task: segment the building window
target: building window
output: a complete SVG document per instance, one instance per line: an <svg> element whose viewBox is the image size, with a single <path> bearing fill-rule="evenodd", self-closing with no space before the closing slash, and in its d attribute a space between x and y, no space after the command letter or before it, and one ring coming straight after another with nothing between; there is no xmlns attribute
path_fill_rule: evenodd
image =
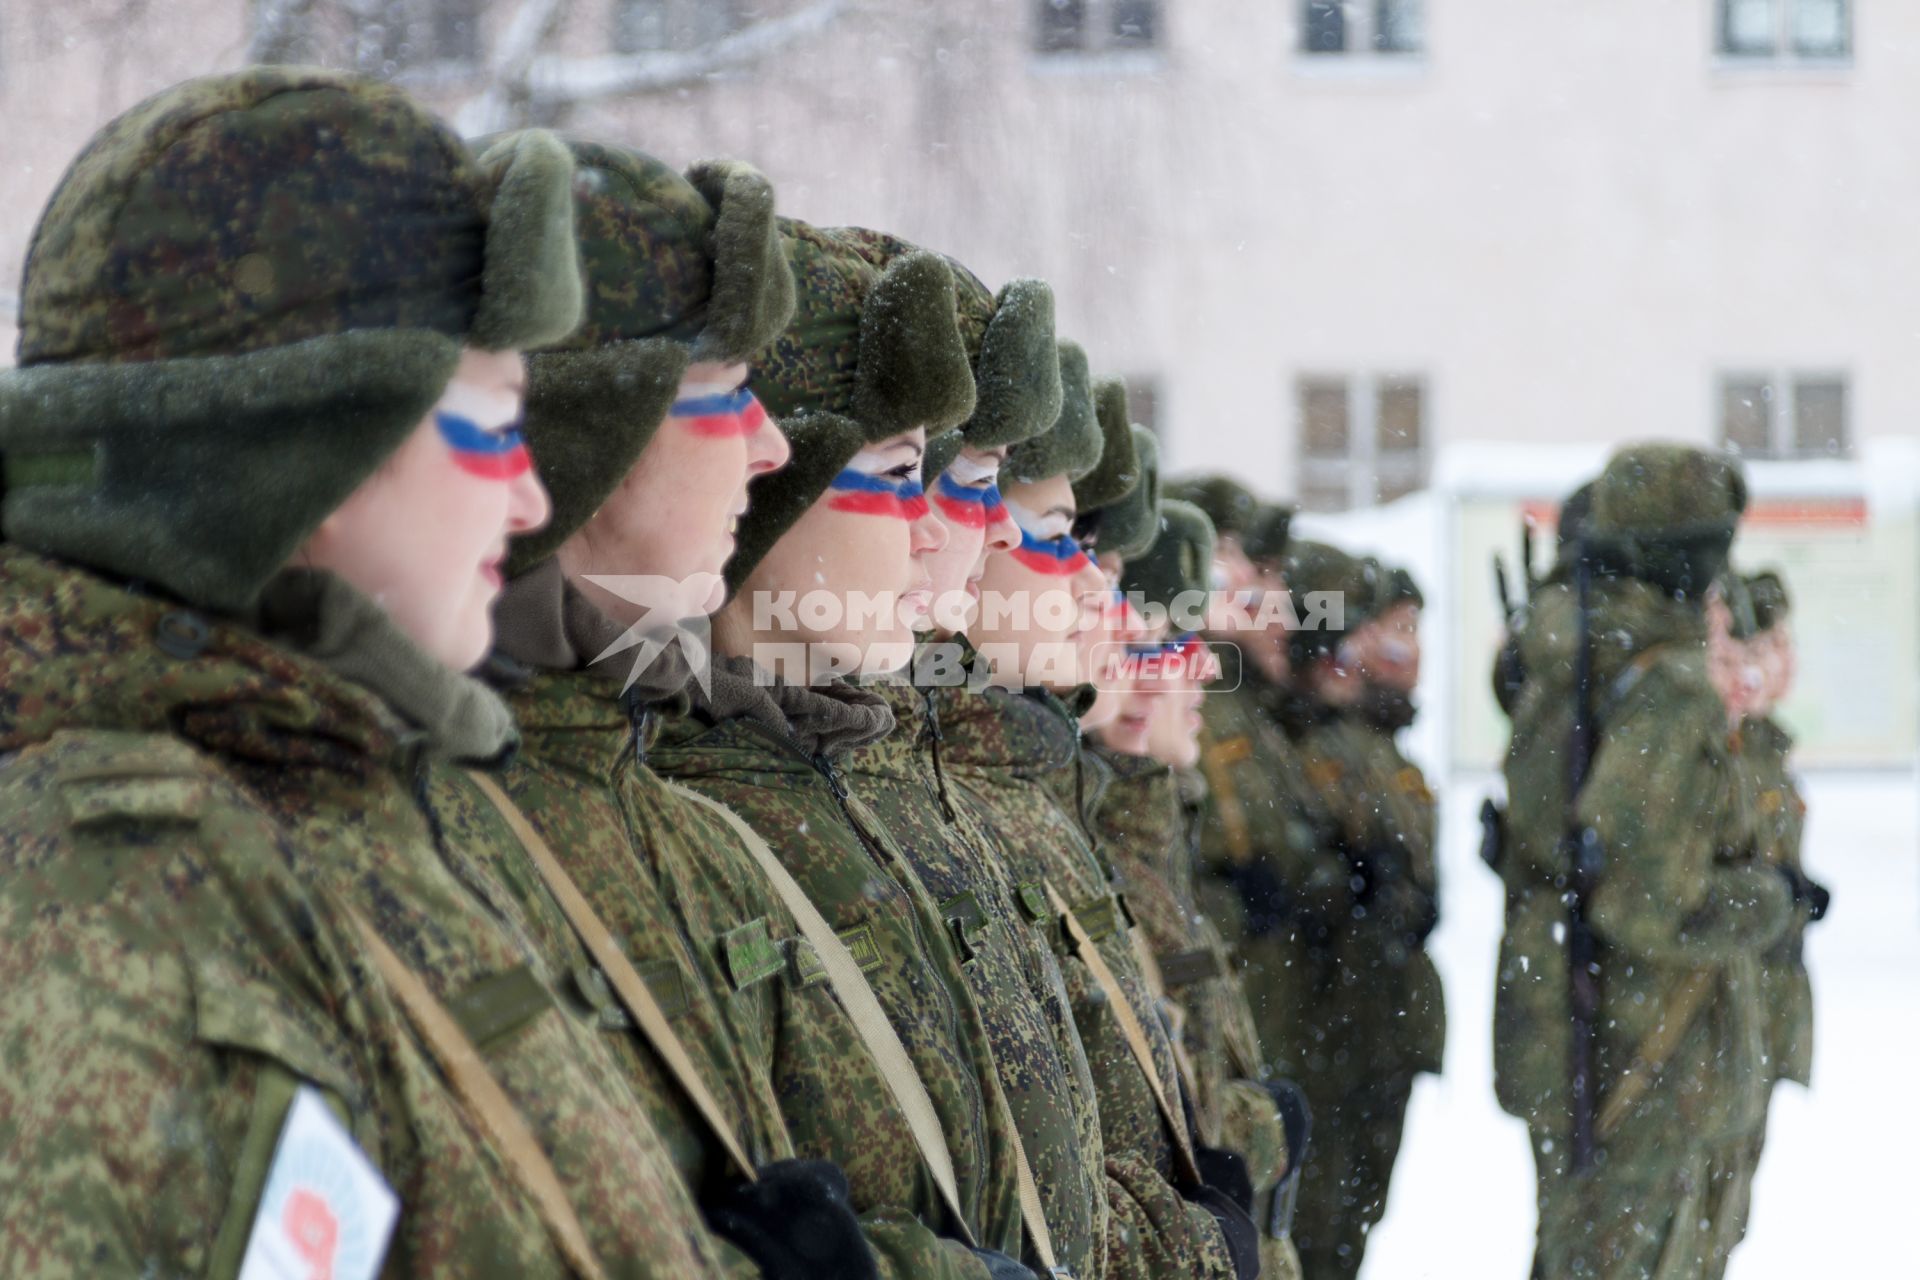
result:
<svg viewBox="0 0 1920 1280"><path fill-rule="evenodd" d="M1423 488L1426 482L1425 417L1425 386L1419 377L1396 375L1349 377L1316 375L1301 378L1297 385L1300 461L1299 501L1308 510L1334 511L1391 501Z"/></svg>
<svg viewBox="0 0 1920 1280"><path fill-rule="evenodd" d="M1422 0L1301 0L1300 51L1308 55L1344 55L1349 54L1418 55L1424 51L1424 40Z"/></svg>
<svg viewBox="0 0 1920 1280"><path fill-rule="evenodd" d="M1724 57L1744 62L1831 61L1848 59L1851 52L1851 17L1849 0L1719 0L1720 13L1718 47Z"/></svg>
<svg viewBox="0 0 1920 1280"><path fill-rule="evenodd" d="M615 51L624 54L695 49L721 40L741 27L737 0L614 0L612 41Z"/></svg>
<svg viewBox="0 0 1920 1280"><path fill-rule="evenodd" d="M1763 374L1741 373L1723 376L1720 383L1721 440L1727 448L1745 457L1769 459L1844 458L1851 454L1846 376L1830 373Z"/></svg>
<svg viewBox="0 0 1920 1280"><path fill-rule="evenodd" d="M1160 0L1036 0L1035 50L1042 55L1074 55L1154 50L1160 37Z"/></svg>

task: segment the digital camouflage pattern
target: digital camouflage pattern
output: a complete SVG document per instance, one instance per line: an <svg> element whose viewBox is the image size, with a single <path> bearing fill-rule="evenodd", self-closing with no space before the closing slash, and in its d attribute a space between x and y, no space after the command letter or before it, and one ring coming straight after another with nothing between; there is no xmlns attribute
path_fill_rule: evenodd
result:
<svg viewBox="0 0 1920 1280"><path fill-rule="evenodd" d="M1051 693L940 687L933 694L942 736L941 768L980 824L993 832L1001 847L1018 908L1029 926L1057 956L1094 1081L1110 1175L1109 1206L1114 1223L1107 1251L1109 1275L1235 1275L1218 1227L1205 1210L1182 1199L1172 1183L1170 1142L1152 1095L1085 963L1072 954L1061 925L1048 908L1043 886L1049 880L1071 906L1124 987L1137 1015L1152 1037L1156 1064L1170 1099L1181 1090L1176 1065L1139 966L1109 870L1093 846L1086 809L1098 799L1084 794L1084 773L1074 712Z"/></svg>
<svg viewBox="0 0 1920 1280"><path fill-rule="evenodd" d="M719 817L669 788L646 764L644 750L665 719L684 706L685 665L661 660L623 694L631 656L625 650L597 668L532 670L494 660L522 734L521 746L497 779L548 844L640 972L756 1166L795 1156L833 1160L847 1172L850 1199L884 1275L976 1278L981 1268L969 1249L927 1227L944 1212L903 1118L849 1018L804 961L808 946L751 853ZM603 1033L697 1198L704 1198L741 1177L543 888L538 870L524 855L507 860L502 880L514 893L543 958L582 1017ZM499 607L513 634L529 634L527 614L566 610L552 631L569 636L583 664L621 632L546 569L517 580ZM511 845L513 838L488 800L463 777L443 778L433 797L449 840Z"/></svg>
<svg viewBox="0 0 1920 1280"><path fill-rule="evenodd" d="M1444 1042L1444 1011L1438 973L1421 945L1436 911L1432 850L1433 799L1418 771L1395 765L1378 750L1378 735L1351 716L1295 694L1281 700L1278 715L1299 768L1287 780L1309 791L1296 802L1319 816L1306 884L1324 887L1317 907L1302 914L1303 971L1313 984L1303 995L1296 1033L1279 1046L1287 1071L1306 1090L1314 1116L1313 1140L1303 1172L1294 1236L1307 1275L1358 1274L1369 1230L1382 1217L1415 1073L1439 1070Z"/></svg>
<svg viewBox="0 0 1920 1280"><path fill-rule="evenodd" d="M1583 1178L1566 1172L1568 1014L1560 855L1578 629L1571 588L1557 584L1538 591L1520 645L1529 677L1516 707L1506 769L1511 804L1501 871L1509 896L1494 1010L1496 1090L1503 1108L1529 1121L1540 1188L1539 1264L1549 1276L1717 1275L1744 1219L1751 1146L1772 1080L1765 1066L1759 959L1786 931L1793 907L1785 881L1761 860L1757 833L1730 751L1724 709L1705 671L1705 627L1700 608L1637 579L1600 577L1591 592L1592 662L1598 747L1576 814L1599 837L1605 862L1587 912L1597 938L1601 998L1595 1051L1597 1094L1601 1110L1650 1036L1683 1013L1674 1003L1683 983L1704 979L1707 991L1659 1073L1612 1134L1602 1134L1600 1163Z"/></svg>
<svg viewBox="0 0 1920 1280"><path fill-rule="evenodd" d="M1057 1261L1076 1276L1097 1277L1106 1273L1107 1216L1104 1159L1093 1083L1056 960L1016 908L1001 852L935 768L940 732L924 692L896 676L866 686L888 703L896 727L886 737L847 753L844 768L849 787L876 813L941 911L983 1021L1003 1087L1039 1190Z"/></svg>
<svg viewBox="0 0 1920 1280"><path fill-rule="evenodd" d="M468 1276L485 1272L570 1277L531 1204L432 1065L343 913L358 912L453 1011L549 1156L608 1274L623 1277L720 1275L724 1261L617 1065L538 960L499 881L495 849L444 844L417 796L435 749L371 691L249 631L116 586L16 548L0 548L0 789L6 871L0 898L0 1052L9 1068L0 1078L0 1241L12 1276L234 1273L286 1108L299 1084L317 1087L403 1201L385 1275ZM440 697L485 696L478 687L442 671Z"/></svg>
<svg viewBox="0 0 1920 1280"><path fill-rule="evenodd" d="M1298 1276L1291 1243L1266 1234L1273 1189L1289 1169L1290 1153L1273 1098L1259 1082L1263 1059L1241 975L1217 927L1199 909L1194 889L1198 829L1205 800L1205 782L1196 774L1182 775L1152 759L1095 749L1093 755L1110 776L1094 814L1094 833L1110 859L1135 925L1134 938L1149 951L1162 989L1165 1021L1179 1029L1191 1072L1190 1089L1202 1142L1238 1152L1246 1161L1255 1197L1254 1222L1261 1227L1262 1276Z"/></svg>
<svg viewBox="0 0 1920 1280"><path fill-rule="evenodd" d="M693 691L692 711L665 723L650 758L658 772L728 806L758 830L853 952L928 1089L952 1151L961 1199L980 1245L1016 1255L1022 1250L1010 1118L984 1027L938 907L912 873L894 833L846 783L843 754L891 730L891 718L880 699L842 684L818 690L786 685L758 686L743 659L720 659L713 670L711 697Z"/></svg>

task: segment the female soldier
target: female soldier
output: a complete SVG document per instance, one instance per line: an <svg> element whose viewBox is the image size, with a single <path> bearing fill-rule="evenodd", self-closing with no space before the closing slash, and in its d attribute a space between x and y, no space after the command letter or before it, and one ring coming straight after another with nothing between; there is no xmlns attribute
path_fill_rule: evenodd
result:
<svg viewBox="0 0 1920 1280"><path fill-rule="evenodd" d="M1171 1049L1141 978L1120 907L1085 827L1076 713L1091 697L1080 681L1109 601L1110 584L1071 534L1077 512L1071 482L1094 471L1103 449L1082 351L1063 342L1060 357L1065 395L1061 417L1048 431L1010 451L1005 502L1021 529L1021 546L991 557L982 579L982 614L969 633L991 685L939 688L937 702L943 738L941 765L1004 848L1010 880L1029 925L1063 950L1062 968L1094 1078L1109 1170L1125 1184L1125 1195L1109 1195L1116 1218L1134 1204L1146 1221L1122 1252L1109 1251L1109 1265L1143 1265L1150 1274L1252 1275L1257 1267L1251 1224L1228 1197L1202 1185L1193 1166ZM1112 972L1135 1025L1126 1028L1089 960ZM1149 1077L1134 1049L1134 1034L1152 1059ZM1058 932L1069 906L1073 922L1064 937ZM1188 1156L1184 1169L1171 1164L1177 1150ZM1059 693L1073 693L1080 705L1070 708ZM1182 1203L1175 1186L1197 1203Z"/></svg>
<svg viewBox="0 0 1920 1280"><path fill-rule="evenodd" d="M597 1013L697 1195L722 1205L730 1233L771 1275L843 1275L866 1250L824 1240L798 1200L822 1178L850 1181L850 1200L883 1270L898 1276L977 1277L983 1269L965 1246L926 1227L943 1213L900 1108L828 984L803 981L789 958L797 927L754 855L724 820L653 773L647 754L663 723L677 715L705 651L697 628L675 624L714 609L749 481L786 463L788 444L744 384L749 360L775 339L791 317L794 291L765 179L742 164L703 164L684 177L648 155L574 141L579 238L588 292L587 320L563 345L532 357L527 426L558 514L545 529L516 540L510 562L518 571L498 610L501 640L493 665L525 734L521 751L499 778L504 798L460 779L441 803L450 827L526 822L588 903L584 923L527 905L530 922L556 970L574 974L574 1000ZM668 1024L663 1036L627 1008L626 975L638 977ZM602 925L619 954L590 954L583 940ZM551 873L529 858L513 882L538 887ZM669 1064L677 1044L695 1071L691 1090ZM758 1166L756 1189L743 1194L735 1180ZM857 1110L828 1100L859 1098Z"/></svg>
<svg viewBox="0 0 1920 1280"><path fill-rule="evenodd" d="M4 850L0 1107L9 1137L0 1218L10 1276L231 1275L262 1249L344 1278L391 1268L411 1276L715 1275L720 1260L646 1115L490 890L490 850L448 846L421 797L438 760L496 758L513 740L506 708L459 671L485 654L507 536L539 526L548 509L517 432L523 375L517 349L559 339L579 318L566 151L547 135L522 138L489 183L457 137L395 90L308 69L260 68L176 86L106 126L67 173L39 225L24 276L20 368L0 380L7 546L0 548L0 850Z"/></svg>
<svg viewBox="0 0 1920 1280"><path fill-rule="evenodd" d="M920 491L920 464L927 432L950 429L975 409L974 381L958 328L951 272L933 255L910 252L879 270L861 254L857 235L782 222L798 292L795 319L755 367L751 386L780 420L794 454L788 468L755 479L727 575L735 593L714 619L715 660L707 687L691 689L691 714L665 724L650 757L662 774L730 808L758 831L865 975L924 1088L937 1124L928 1153L948 1206L946 1229L977 1244L996 1275L1024 1273L1006 1253L1020 1250L1013 1130L986 1036L937 907L906 865L894 835L846 785L845 753L885 735L894 725L883 699L849 685L844 677L896 670L911 658L913 628L932 600L924 559L945 540ZM818 941L801 959L803 982L819 976ZM869 1099L829 1097L814 1105L868 1107Z"/></svg>

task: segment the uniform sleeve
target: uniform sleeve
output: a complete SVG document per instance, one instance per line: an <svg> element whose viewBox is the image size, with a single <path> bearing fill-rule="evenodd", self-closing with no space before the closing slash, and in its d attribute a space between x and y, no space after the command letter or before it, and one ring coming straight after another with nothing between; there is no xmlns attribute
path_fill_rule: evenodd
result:
<svg viewBox="0 0 1920 1280"><path fill-rule="evenodd" d="M1218 1224L1206 1210L1185 1200L1164 1177L1136 1157L1108 1156L1106 1167L1109 1208L1106 1275L1112 1280L1141 1280L1172 1275L1204 1277L1208 1280L1234 1280L1236 1272Z"/></svg>
<svg viewBox="0 0 1920 1280"><path fill-rule="evenodd" d="M17 882L0 903L0 1122L0 1254L14 1280L200 1274L227 1206L228 1188L218 1122L208 1111L218 1089L223 1107L245 1116L253 1078L221 1081L211 1053L192 1041L192 997L186 972L171 953L136 950L109 911L66 910L28 903Z"/></svg>
<svg viewBox="0 0 1920 1280"><path fill-rule="evenodd" d="M1719 710L1656 669L1645 677L1608 727L1581 797L1580 820L1599 835L1605 861L1590 907L1596 931L1613 946L1654 959L1693 964L1711 963L1762 948L1784 932L1792 898L1782 878L1768 868L1720 858L1721 839L1731 795L1728 759L1713 747L1711 735Z"/></svg>

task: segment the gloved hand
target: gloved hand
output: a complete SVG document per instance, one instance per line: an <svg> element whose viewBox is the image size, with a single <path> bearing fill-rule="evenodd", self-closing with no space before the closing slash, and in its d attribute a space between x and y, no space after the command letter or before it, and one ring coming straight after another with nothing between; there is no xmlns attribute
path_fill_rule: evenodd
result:
<svg viewBox="0 0 1920 1280"><path fill-rule="evenodd" d="M830 1161L797 1159L776 1162L760 1169L757 1183L735 1183L703 1206L710 1227L755 1261L766 1280L811 1280L816 1277L838 1280L878 1280L878 1269L850 1204L845 1172Z"/></svg>
<svg viewBox="0 0 1920 1280"><path fill-rule="evenodd" d="M1248 1213L1234 1201L1229 1193L1215 1186L1203 1185L1186 1196L1191 1202L1206 1210L1220 1226L1238 1280L1257 1280L1260 1270L1258 1232Z"/></svg>
<svg viewBox="0 0 1920 1280"><path fill-rule="evenodd" d="M1205 1184L1226 1193L1250 1215L1252 1211L1254 1190L1245 1158L1238 1152L1228 1149L1197 1145L1194 1152L1196 1165Z"/></svg>
<svg viewBox="0 0 1920 1280"><path fill-rule="evenodd" d="M1230 873L1231 881L1241 900L1247 934L1252 937L1262 937L1277 931L1285 924L1288 911L1288 894L1265 860L1257 858L1247 863L1234 866Z"/></svg>
<svg viewBox="0 0 1920 1280"><path fill-rule="evenodd" d="M1830 891L1795 868L1781 863L1777 869L1786 880L1796 904L1806 905L1809 909L1809 922L1822 920L1830 904Z"/></svg>
<svg viewBox="0 0 1920 1280"><path fill-rule="evenodd" d="M975 1248L972 1253L986 1265L991 1280L1039 1280L1036 1273L1014 1258L994 1250Z"/></svg>

